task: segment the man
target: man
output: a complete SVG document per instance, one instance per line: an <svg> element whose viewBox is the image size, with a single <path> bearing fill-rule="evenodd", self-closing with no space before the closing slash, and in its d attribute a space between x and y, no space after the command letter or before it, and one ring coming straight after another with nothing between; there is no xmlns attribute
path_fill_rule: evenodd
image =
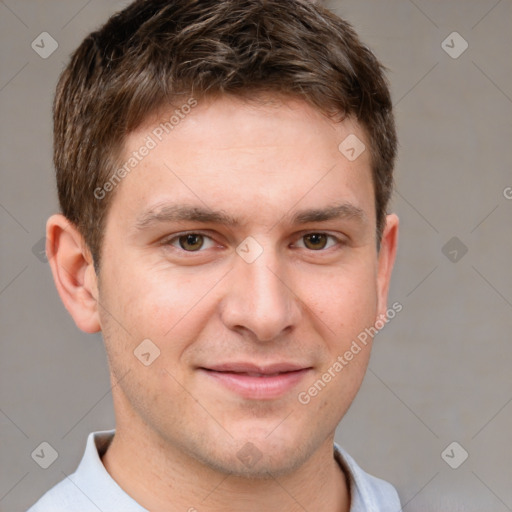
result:
<svg viewBox="0 0 512 512"><path fill-rule="evenodd" d="M54 107L55 159L61 214L52 216L47 223L47 251L58 292L80 330L91 333L102 331L108 356L117 430L91 433L79 469L40 499L29 511L297 511L348 512L401 510L393 486L364 472L342 448L334 444L334 431L356 395L368 364L373 336L396 306L388 308L387 293L397 245L398 218L385 212L391 192L396 139L389 92L378 61L343 20L306 0L138 0L110 19L104 27L86 37L59 80Z"/></svg>

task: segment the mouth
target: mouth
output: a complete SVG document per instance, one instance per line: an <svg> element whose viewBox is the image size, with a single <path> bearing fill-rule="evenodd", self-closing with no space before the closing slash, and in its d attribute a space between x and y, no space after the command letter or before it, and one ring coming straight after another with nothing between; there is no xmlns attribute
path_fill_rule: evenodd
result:
<svg viewBox="0 0 512 512"><path fill-rule="evenodd" d="M289 392L311 371L312 367L298 364L286 363L279 363L263 366L250 363L236 362L197 368L210 380L228 390L246 399L269 400L278 398Z"/></svg>

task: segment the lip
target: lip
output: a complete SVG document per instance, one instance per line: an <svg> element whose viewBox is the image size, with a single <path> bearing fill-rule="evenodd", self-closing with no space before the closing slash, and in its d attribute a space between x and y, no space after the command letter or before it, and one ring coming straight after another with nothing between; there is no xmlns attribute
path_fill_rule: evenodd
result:
<svg viewBox="0 0 512 512"><path fill-rule="evenodd" d="M313 368L291 363L277 363L265 366L242 362L234 362L198 368L206 376L242 397L247 399L264 400L276 399L286 394L300 382Z"/></svg>

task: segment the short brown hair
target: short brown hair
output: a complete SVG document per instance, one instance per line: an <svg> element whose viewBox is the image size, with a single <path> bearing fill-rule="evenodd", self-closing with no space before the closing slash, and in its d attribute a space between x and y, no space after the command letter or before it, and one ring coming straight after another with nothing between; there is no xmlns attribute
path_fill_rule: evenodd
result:
<svg viewBox="0 0 512 512"><path fill-rule="evenodd" d="M115 171L126 136L167 103L176 104L182 98L202 98L223 94L249 98L260 93L272 93L301 98L329 116L354 116L362 125L370 143L377 224L377 242L381 238L393 182L392 176L397 142L390 96L382 66L371 51L361 43L350 25L329 11L306 0L138 0L110 18L106 24L86 38L72 56L58 83L54 104L54 156L60 205L63 213L81 232L98 268L105 220L114 192L99 200L94 191L108 181Z"/></svg>

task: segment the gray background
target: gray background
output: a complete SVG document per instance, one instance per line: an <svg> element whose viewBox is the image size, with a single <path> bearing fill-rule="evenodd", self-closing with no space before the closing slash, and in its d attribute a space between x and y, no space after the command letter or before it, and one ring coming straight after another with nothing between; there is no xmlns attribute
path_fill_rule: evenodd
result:
<svg viewBox="0 0 512 512"><path fill-rule="evenodd" d="M403 310L378 336L363 388L337 431L337 439L365 469L392 482L398 489L405 511L512 511L512 422L511 335L512 291L511 252L512 188L512 58L512 4L510 0L409 1L329 1L327 5L348 19L389 70L401 144L396 173L397 188L392 206L402 219L399 251L389 299L403 303ZM101 336L81 334L61 305L47 265L37 257L37 244L43 236L46 218L57 209L51 157L51 101L57 78L68 56L85 35L128 2L89 0L6 0L0 1L1 190L0 194L1 250L0 301L2 341L0 359L0 511L23 511L47 489L75 469L81 457L88 432L114 427L109 378ZM59 452L59 458L45 471L34 462L30 453L45 440ZM43 30L50 33L60 46L44 60L30 46ZM452 469L440 455L454 440L470 455L458 469ZM452 58L441 44L455 30L470 46L457 58ZM450 38L444 44L459 53L462 40ZM460 460L461 447L449 452L451 464Z"/></svg>

